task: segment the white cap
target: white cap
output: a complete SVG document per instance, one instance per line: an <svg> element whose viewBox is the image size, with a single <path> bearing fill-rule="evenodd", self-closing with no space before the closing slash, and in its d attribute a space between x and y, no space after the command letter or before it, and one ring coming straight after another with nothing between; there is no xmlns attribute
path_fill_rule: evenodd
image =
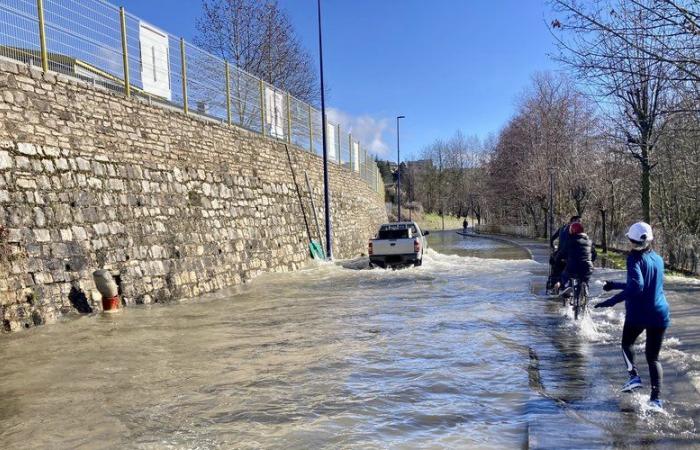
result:
<svg viewBox="0 0 700 450"><path fill-rule="evenodd" d="M652 229L650 225L644 222L637 222L632 225L626 235L629 239L640 242L649 242L653 240L653 234Z"/></svg>

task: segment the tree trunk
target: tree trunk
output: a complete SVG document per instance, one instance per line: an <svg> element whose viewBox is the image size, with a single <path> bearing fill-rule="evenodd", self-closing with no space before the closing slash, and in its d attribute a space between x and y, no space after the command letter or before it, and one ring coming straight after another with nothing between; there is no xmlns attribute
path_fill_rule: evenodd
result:
<svg viewBox="0 0 700 450"><path fill-rule="evenodd" d="M602 234L602 245L603 253L607 253L608 251L607 243L606 222L606 211L605 209L601 209Z"/></svg>
<svg viewBox="0 0 700 450"><path fill-rule="evenodd" d="M644 152L645 156L644 160L642 161L641 196L642 215L643 219L646 223L651 223L650 214L651 204L650 206L651 181L650 176L651 168L646 157L646 152Z"/></svg>

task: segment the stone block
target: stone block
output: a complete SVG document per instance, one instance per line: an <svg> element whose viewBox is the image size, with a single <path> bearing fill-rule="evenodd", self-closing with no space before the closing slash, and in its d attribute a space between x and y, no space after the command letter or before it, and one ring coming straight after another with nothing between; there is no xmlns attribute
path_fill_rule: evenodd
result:
<svg viewBox="0 0 700 450"><path fill-rule="evenodd" d="M17 187L21 189L33 190L37 188L37 186L36 182L32 179L23 178L19 178L16 182Z"/></svg>
<svg viewBox="0 0 700 450"><path fill-rule="evenodd" d="M4 150L0 151L0 170L11 168L15 165L14 164L13 160L8 151Z"/></svg>
<svg viewBox="0 0 700 450"><path fill-rule="evenodd" d="M29 156L34 156L38 154L38 152L37 148L34 144L26 143L18 143L17 146L17 151L21 154Z"/></svg>
<svg viewBox="0 0 700 450"><path fill-rule="evenodd" d="M35 241L37 242L41 242L42 243L51 241L50 231L47 229L34 229L33 232Z"/></svg>

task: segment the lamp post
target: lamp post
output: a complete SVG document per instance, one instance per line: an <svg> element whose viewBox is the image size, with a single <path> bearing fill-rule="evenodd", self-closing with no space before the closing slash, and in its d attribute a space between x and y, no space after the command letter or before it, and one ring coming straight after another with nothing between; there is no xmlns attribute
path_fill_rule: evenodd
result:
<svg viewBox="0 0 700 450"><path fill-rule="evenodd" d="M401 222L401 173L400 166L401 162L400 157L400 119L406 118L403 116L397 116L396 120L397 134L397 191L398 213L398 221Z"/></svg>
<svg viewBox="0 0 700 450"><path fill-rule="evenodd" d="M555 171L554 167L548 167L549 177L549 197L548 226L545 232L548 235L544 237L551 237L553 232L554 222L553 212L554 194L554 175Z"/></svg>
<svg viewBox="0 0 700 450"><path fill-rule="evenodd" d="M332 259L332 234L331 229L330 206L329 178L328 171L328 157L326 135L327 129L325 105L324 74L323 65L322 32L321 5L321 0L317 0L318 29L319 49L320 75L321 104L322 124L323 166L324 192L325 225L326 239L326 256L328 260Z"/></svg>

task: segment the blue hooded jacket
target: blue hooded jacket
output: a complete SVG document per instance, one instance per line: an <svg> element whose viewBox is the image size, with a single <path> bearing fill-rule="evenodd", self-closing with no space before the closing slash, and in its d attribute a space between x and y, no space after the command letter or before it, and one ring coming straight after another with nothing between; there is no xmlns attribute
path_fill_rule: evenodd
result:
<svg viewBox="0 0 700 450"><path fill-rule="evenodd" d="M661 257L652 250L645 251L631 251L627 259L627 283L613 283L613 289L624 289L605 302L606 306L612 306L625 300L626 312L626 323L634 326L645 327L668 327L670 323L670 310L663 289L664 263Z"/></svg>

